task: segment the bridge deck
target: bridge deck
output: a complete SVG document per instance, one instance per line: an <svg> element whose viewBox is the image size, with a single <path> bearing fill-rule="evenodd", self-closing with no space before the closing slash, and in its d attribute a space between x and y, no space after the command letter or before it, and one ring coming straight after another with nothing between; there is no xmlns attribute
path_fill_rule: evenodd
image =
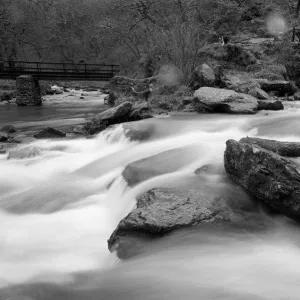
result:
<svg viewBox="0 0 300 300"><path fill-rule="evenodd" d="M0 62L0 79L14 79L21 75L32 75L35 79L42 80L63 80L82 81L86 80L95 81L107 81L114 76L120 71L120 65L85 64L61 63L30 62L18 61L11 61L9 62Z"/></svg>

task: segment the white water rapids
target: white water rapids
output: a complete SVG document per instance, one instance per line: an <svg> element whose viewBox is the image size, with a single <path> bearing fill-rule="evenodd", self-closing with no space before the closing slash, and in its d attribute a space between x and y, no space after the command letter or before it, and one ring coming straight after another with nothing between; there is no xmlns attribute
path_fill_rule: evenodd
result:
<svg viewBox="0 0 300 300"><path fill-rule="evenodd" d="M192 118L182 117L157 118L138 123L134 126L152 127L152 137L144 142L131 142L125 136L121 125L100 134L91 139L47 140L32 141L29 145L41 149L42 156L20 160L7 160L7 153L0 156L0 299L24 283L24 289L19 292L20 299L126 299L130 300L175 299L266 299L295 300L300 298L300 230L296 224L280 216L265 216L273 219L274 227L264 233L247 232L243 233L221 230L193 229L172 234L151 247L146 253L128 261L120 261L108 251L107 240L121 219L133 209L137 195L153 187L196 185L204 184L193 172L202 165L213 164L219 166L220 174L206 177L205 190L209 193L221 191L227 193L224 183L223 156L226 139L239 139L248 135L300 142L300 103L294 103L283 112L271 112L267 115L262 112L255 116L198 115ZM132 188L128 187L122 175L124 168L130 163L165 151L191 145L195 145L195 158L174 172L152 178ZM161 167L166 167L175 162L169 159ZM234 199L238 201L249 201L249 199ZM184 161L184 156L175 159Z"/></svg>

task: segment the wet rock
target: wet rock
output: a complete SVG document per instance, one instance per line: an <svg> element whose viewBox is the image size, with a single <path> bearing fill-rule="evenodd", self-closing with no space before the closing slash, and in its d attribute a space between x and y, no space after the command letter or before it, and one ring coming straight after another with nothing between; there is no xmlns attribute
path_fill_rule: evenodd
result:
<svg viewBox="0 0 300 300"><path fill-rule="evenodd" d="M190 85L191 88L195 90L205 86L209 87L213 87L214 86L216 81L216 77L214 72L212 68L206 64L202 64L201 66L196 67L196 68L193 73L192 78Z"/></svg>
<svg viewBox="0 0 300 300"><path fill-rule="evenodd" d="M152 124L140 123L136 126L134 125L138 123L132 123L127 123L122 125L124 130L125 136L132 141L144 141L150 139L153 134L154 130L154 126Z"/></svg>
<svg viewBox="0 0 300 300"><path fill-rule="evenodd" d="M151 118L154 116L150 113L150 109L147 103L144 102L144 103L137 104L133 105L133 106L129 115L129 121L137 121L145 119Z"/></svg>
<svg viewBox="0 0 300 300"><path fill-rule="evenodd" d="M15 144L17 143L21 143L21 142L17 140L13 137L8 135L9 134L4 133L0 133L0 142L3 143L11 143Z"/></svg>
<svg viewBox="0 0 300 300"><path fill-rule="evenodd" d="M81 99L85 99L82 95L80 98Z"/></svg>
<svg viewBox="0 0 300 300"><path fill-rule="evenodd" d="M5 92L0 95L0 101L9 101L15 98L16 98L16 91L13 91L9 92Z"/></svg>
<svg viewBox="0 0 300 300"><path fill-rule="evenodd" d="M74 126L71 130L70 132L75 134L82 135L84 134L83 126Z"/></svg>
<svg viewBox="0 0 300 300"><path fill-rule="evenodd" d="M298 93L295 93L293 97L295 101L299 101L300 99L300 92L296 92Z"/></svg>
<svg viewBox="0 0 300 300"><path fill-rule="evenodd" d="M0 154L5 154L10 150L16 147L16 143L0 143Z"/></svg>
<svg viewBox="0 0 300 300"><path fill-rule="evenodd" d="M64 93L64 89L62 87L52 86L51 88L54 92L56 94L63 94Z"/></svg>
<svg viewBox="0 0 300 300"><path fill-rule="evenodd" d="M30 146L25 146L25 147L10 151L7 159L23 159L35 157L41 155L41 151L39 148Z"/></svg>
<svg viewBox="0 0 300 300"><path fill-rule="evenodd" d="M118 97L117 93L113 92L114 91L110 91L108 95L108 97L107 95L104 99L104 104L108 104L109 105L114 106L118 98Z"/></svg>
<svg viewBox="0 0 300 300"><path fill-rule="evenodd" d="M284 142L273 140L259 138L255 138L247 137L248 138L243 138L239 141L242 143L246 143L255 146L259 146L265 149L273 152L279 155L289 157L300 157L300 143L298 142Z"/></svg>
<svg viewBox="0 0 300 300"><path fill-rule="evenodd" d="M288 81L278 80L274 81L262 81L261 84L261 89L267 92L274 92L278 93L279 96L292 95L293 93L293 88L292 84Z"/></svg>
<svg viewBox="0 0 300 300"><path fill-rule="evenodd" d="M272 110L276 111L280 110L284 110L284 107L281 101L277 100L278 101L258 101L258 104L257 109L260 110Z"/></svg>
<svg viewBox="0 0 300 300"><path fill-rule="evenodd" d="M197 148L193 146L189 146L165 151L156 155L151 156L131 163L126 167L122 174L129 186L133 186L139 183L147 180L153 177L169 173L174 172L185 166L193 161L198 158L198 153Z"/></svg>
<svg viewBox="0 0 300 300"><path fill-rule="evenodd" d="M251 89L248 94L258 99L263 100L269 100L270 98L268 94L264 91L261 89L257 87L256 87L252 89Z"/></svg>
<svg viewBox="0 0 300 300"><path fill-rule="evenodd" d="M9 138L8 135L3 134L1 135L0 136L0 142L4 143L7 142L8 138Z"/></svg>
<svg viewBox="0 0 300 300"><path fill-rule="evenodd" d="M49 127L47 127L36 134L33 136L37 139L57 138L61 138L66 136L66 133L56 129Z"/></svg>
<svg viewBox="0 0 300 300"><path fill-rule="evenodd" d="M224 161L225 169L231 179L246 190L252 195L264 202L276 211L295 219L300 220L300 178L299 169L297 165L289 160L271 151L265 149L257 145L248 143L238 142L234 140L228 140L226 143L227 147L224 156Z"/></svg>
<svg viewBox="0 0 300 300"><path fill-rule="evenodd" d="M87 122L84 126L84 131L88 134L93 134L98 133L106 129L108 126L121 123L128 121L130 113L131 113L132 105L130 102L124 102L118 106L107 110L95 116L92 120L93 121Z"/></svg>
<svg viewBox="0 0 300 300"><path fill-rule="evenodd" d="M123 219L122 219L117 228L113 233L108 241L108 246L111 251L117 251L119 257L122 258L122 238L139 236L143 237L148 236L153 238L160 237L165 234L176 229L188 226L192 226L204 222L211 222L227 220L223 201L219 198L214 198L194 190L185 191L180 189L156 188L148 191L137 198L137 207Z"/></svg>
<svg viewBox="0 0 300 300"><path fill-rule="evenodd" d="M10 125L7 125L3 126L0 130L0 132L10 133L14 133L18 131L17 130L14 126Z"/></svg>
<svg viewBox="0 0 300 300"><path fill-rule="evenodd" d="M255 114L257 111L257 99L251 96L246 94L238 93L232 90L223 89L207 87L202 87L196 91L194 95L195 99L195 104L197 111L204 111L216 113L242 114Z"/></svg>

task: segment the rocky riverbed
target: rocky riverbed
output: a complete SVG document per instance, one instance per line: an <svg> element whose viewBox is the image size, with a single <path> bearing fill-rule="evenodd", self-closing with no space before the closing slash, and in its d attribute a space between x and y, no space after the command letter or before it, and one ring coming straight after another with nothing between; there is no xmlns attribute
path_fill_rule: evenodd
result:
<svg viewBox="0 0 300 300"><path fill-rule="evenodd" d="M0 262L1 296L38 298L42 295L52 298L91 299L107 298L118 299L147 299L186 297L197 300L203 294L206 298L255 299L282 299L287 292L291 300L298 297L297 268L286 268L297 263L299 238L297 197L300 131L298 126L299 114L299 102L287 102L284 110L245 116L221 114L177 115L161 116L112 126L92 136L76 135L65 130L66 126L84 125L105 108L102 94L89 100L96 106L85 106L79 91L73 106L65 105L54 95L49 97L42 110L29 108L27 117L11 123L15 128L5 127L9 134L22 142L16 148L0 155L1 172L0 177L0 244L2 251ZM36 139L32 135L50 126L67 134L54 138ZM11 107L2 118L1 127L6 124L10 113L11 121L17 112ZM226 284L230 280L236 284Z"/></svg>

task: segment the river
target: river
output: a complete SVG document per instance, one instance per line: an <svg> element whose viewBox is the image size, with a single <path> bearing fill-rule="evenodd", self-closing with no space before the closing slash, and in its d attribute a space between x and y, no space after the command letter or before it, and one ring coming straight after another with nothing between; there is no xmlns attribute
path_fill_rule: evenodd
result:
<svg viewBox="0 0 300 300"><path fill-rule="evenodd" d="M92 139L74 138L59 140L41 140L25 139L26 143L41 150L41 155L33 158L20 160L7 160L7 153L0 156L0 299L106 299L119 300L197 299L290 300L299 299L300 287L300 230L297 224L281 216L271 215L256 206L246 194L233 192L232 184L228 186L223 165L223 156L226 139L239 139L248 135L291 141L300 141L300 102L286 104L285 112L261 112L254 116L206 115L189 116L177 115L146 120L134 124L135 128L151 129L151 138L143 142L131 141L125 136L123 126L119 125L99 134ZM234 202L249 208L253 214L272 221L273 226L265 230L236 230L205 225L174 233L148 247L143 253L128 261L121 261L107 250L107 240L121 219L129 213L134 206L137 195L151 187L200 187L208 193L231 194ZM0 126L9 123L19 128L27 136L44 126L49 125L59 127L80 123L86 115L103 109L103 104L85 105L62 104L54 101L41 108L19 108L1 105ZM165 168L166 174L154 177L130 189L122 176L122 172L129 163L169 150L194 145L193 161L183 156L169 158L159 168ZM208 164L216 166L217 173L200 179L193 173L197 168ZM182 163L179 169L170 173L169 166L178 162Z"/></svg>

